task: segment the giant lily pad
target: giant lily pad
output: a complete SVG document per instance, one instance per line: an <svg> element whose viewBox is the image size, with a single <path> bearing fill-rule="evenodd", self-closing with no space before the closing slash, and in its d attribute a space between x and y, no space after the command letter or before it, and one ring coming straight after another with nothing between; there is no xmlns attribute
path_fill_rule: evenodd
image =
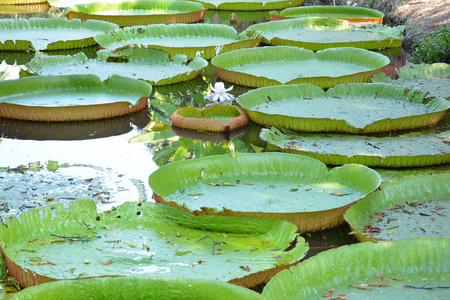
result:
<svg viewBox="0 0 450 300"><path fill-rule="evenodd" d="M43 121L66 121L89 120L114 117L138 111L146 107L152 89L150 85L142 81L114 75L104 82L94 75L62 75L60 76L36 76L0 82L0 117L24 120Z"/></svg>
<svg viewBox="0 0 450 300"><path fill-rule="evenodd" d="M225 132L234 130L247 124L248 122L248 118L244 112L240 108L228 105L224 106L220 105L213 105L212 107L200 109L189 107L182 108L174 112L172 116L172 124L178 127L196 130L217 131Z"/></svg>
<svg viewBox="0 0 450 300"><path fill-rule="evenodd" d="M120 27L129 26L155 24L190 23L198 22L203 19L205 10L202 4L188 1L144 0L134 0L115 3L105 3L99 2L81 5L77 5L70 8L66 16L70 19L81 19L83 22L89 19L106 21L118 24Z"/></svg>
<svg viewBox="0 0 450 300"><path fill-rule="evenodd" d="M383 67L389 63L389 59L383 55L366 50L349 47L331 48L314 53L313 51L297 47L285 46L276 46L272 47L263 47L251 49L241 49L222 54L212 59L217 75L223 80L245 86L258 87L287 84L312 83L325 89L342 83L357 82L367 82L373 73L381 71Z"/></svg>
<svg viewBox="0 0 450 300"><path fill-rule="evenodd" d="M176 207L196 215L213 215L271 217L287 220L297 225L300 232L314 231L333 227L342 223L342 214L351 205L378 187L382 180L376 172L364 166L353 164L334 169L329 172L324 164L317 160L304 156L279 153L246 153L233 155L218 155L191 160L175 162L160 168L150 175L149 182L157 201Z"/></svg>
<svg viewBox="0 0 450 300"><path fill-rule="evenodd" d="M207 65L207 61L198 56L188 63L185 62L187 56L183 55L176 55L169 60L167 52L158 49L136 48L128 48L113 54L106 50L102 50L98 52L97 59L89 59L83 53L79 53L72 56L39 56L27 64L28 71L42 75L94 74L104 80L113 75L119 75L144 80L153 85L163 85L177 83L190 80L200 75ZM116 59L128 62L124 63L119 62L115 63L107 61Z"/></svg>
<svg viewBox="0 0 450 300"><path fill-rule="evenodd" d="M206 299L217 300L234 298L237 299L262 299L262 296L256 292L233 284L225 283L219 281L185 278L165 278L143 277L133 276L135 277L95 278L80 280L60 281L43 284L25 289L13 296L13 300L32 300L37 299L58 300L62 299L69 300L89 299L106 300L132 299L137 300L157 299L166 300L172 299L176 300L182 297L186 299Z"/></svg>
<svg viewBox="0 0 450 300"><path fill-rule="evenodd" d="M3 200L0 206L0 217L4 219L9 216L16 215L33 208L59 203L63 203L66 207L76 199L93 199L98 206L99 210L103 211L119 205L126 201L139 201L139 190L135 183L120 174L94 166L60 164L55 161L50 161L46 164L31 163L27 166L20 166L13 168L6 168L0 167L0 185Z"/></svg>
<svg viewBox="0 0 450 300"><path fill-rule="evenodd" d="M362 23L375 23L377 24L382 23L384 15L381 11L362 7L346 6L335 6L327 5L329 6L314 5L316 6L294 7L285 9L279 12L275 11L270 12L271 16L270 21L278 20L295 18L316 17L335 18L348 21L352 25L358 25Z"/></svg>
<svg viewBox="0 0 450 300"><path fill-rule="evenodd" d="M368 242L339 248L323 252L308 260L280 273L267 284L262 294L268 299L316 299L320 296L341 299L409 299L445 299L448 295L448 273L450 258L450 239L425 238L376 243Z"/></svg>
<svg viewBox="0 0 450 300"><path fill-rule="evenodd" d="M120 29L108 34L100 34L95 37L96 41L103 47L107 49L112 50L134 46L147 47L161 49L168 52L171 56L177 54L186 54L190 60L199 55L206 59L210 59L218 54L241 48L255 47L259 45L261 38L258 32L248 37L246 32L238 35L235 29L231 26L215 24L182 24L160 25L156 24L145 27L140 27L136 26Z"/></svg>
<svg viewBox="0 0 450 300"><path fill-rule="evenodd" d="M426 104L423 104L425 92L416 89L412 89L380 83L376 84L364 83L353 83L345 85L339 85L330 89L326 92L316 86L309 84L267 87L254 90L238 97L237 101L245 110L251 120L262 125L281 127L297 131L310 132L329 132L362 133L381 132L430 126L437 123L443 118L450 107L450 103L442 98L436 98Z"/></svg>
<svg viewBox="0 0 450 300"><path fill-rule="evenodd" d="M93 38L96 34L108 32L119 27L115 24L101 21L90 20L82 23L80 20L70 20L55 18L32 18L28 19L0 19L0 51L25 51L48 50L57 50L79 48L92 46L97 44Z"/></svg>
<svg viewBox="0 0 450 300"><path fill-rule="evenodd" d="M282 45L302 47L308 49L316 51L336 47L352 47L372 50L385 48L400 47L402 43L404 26L392 27L381 25L370 25L350 26L347 21L336 19L312 17L314 18L304 18L274 22L259 23L251 26L246 29L247 32L259 31L263 32L263 38L262 42L272 45Z"/></svg>
<svg viewBox="0 0 450 300"><path fill-rule="evenodd" d="M349 209L344 216L360 241L393 240L418 237L433 237L450 238L448 230L450 224L448 216L450 212L450 172L414 175L391 180L382 184L381 189L370 195Z"/></svg>
<svg viewBox="0 0 450 300"><path fill-rule="evenodd" d="M283 9L289 7L293 7L300 6L304 4L305 0L242 0L192 0L195 2L199 2L203 4L206 8L211 9L217 10L248 11L273 10L278 9Z"/></svg>
<svg viewBox="0 0 450 300"><path fill-rule="evenodd" d="M124 0L47 0L47 1L52 7L56 7L60 8L65 7L71 7L75 5L89 4L92 3L114 3L121 2Z"/></svg>
<svg viewBox="0 0 450 300"><path fill-rule="evenodd" d="M328 165L341 165L349 163L359 163L368 166L387 167L391 168L404 167L414 167L427 166L446 163L450 162L450 131L446 131L438 134L425 134L418 133L400 134L383 137L356 135L326 134L315 134L283 133L279 130L275 128L269 129L262 129L260 136L264 140L276 147L280 151L305 155L318 159Z"/></svg>
<svg viewBox="0 0 450 300"><path fill-rule="evenodd" d="M47 206L41 209L24 213L20 216L20 221L15 218L6 220L7 226L0 226L1 250L7 262L9 274L18 280L21 286L26 287L57 280L105 276L126 276L141 275L159 277L184 277L200 279L212 279L229 282L248 287L267 282L276 273L302 258L307 250L302 237L290 251L283 251L295 237L296 226L278 219L214 217L196 217L172 207L147 202L137 203L127 202L115 210L97 215L96 206L92 201L80 200L72 203L70 211L63 209L62 205Z"/></svg>
<svg viewBox="0 0 450 300"><path fill-rule="evenodd" d="M44 0L2 0L2 4L9 5L18 5L18 4L22 5L33 4L45 3L48 1Z"/></svg>
<svg viewBox="0 0 450 300"><path fill-rule="evenodd" d="M42 3L28 4L4 4L3 0L0 5L0 14L11 14L26 13L30 13L43 12L51 10L51 8L47 1L39 1Z"/></svg>
<svg viewBox="0 0 450 300"><path fill-rule="evenodd" d="M398 69L398 79L393 79L382 73L373 75L372 82L387 82L396 85L405 86L411 88L419 88L428 91L427 97L441 97L450 99L450 65L443 63L435 63L437 64L425 65L404 66Z"/></svg>

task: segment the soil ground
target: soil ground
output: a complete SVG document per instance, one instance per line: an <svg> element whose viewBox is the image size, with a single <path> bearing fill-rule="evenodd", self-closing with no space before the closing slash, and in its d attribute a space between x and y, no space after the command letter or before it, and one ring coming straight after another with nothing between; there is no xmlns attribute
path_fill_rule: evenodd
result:
<svg viewBox="0 0 450 300"><path fill-rule="evenodd" d="M416 47L416 41L426 38L434 31L443 26L450 26L450 0L306 0L304 5L347 5L365 7L376 9L385 13L384 24L394 26L405 25L405 37L403 41L403 49L410 54Z"/></svg>

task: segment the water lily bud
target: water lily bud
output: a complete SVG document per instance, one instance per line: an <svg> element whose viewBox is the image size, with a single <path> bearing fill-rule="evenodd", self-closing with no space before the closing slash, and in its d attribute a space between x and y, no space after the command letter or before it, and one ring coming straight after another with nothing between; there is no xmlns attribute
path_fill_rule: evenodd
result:
<svg viewBox="0 0 450 300"><path fill-rule="evenodd" d="M237 18L238 19L236 14L234 13L233 12L230 16L230 22L237 22Z"/></svg>

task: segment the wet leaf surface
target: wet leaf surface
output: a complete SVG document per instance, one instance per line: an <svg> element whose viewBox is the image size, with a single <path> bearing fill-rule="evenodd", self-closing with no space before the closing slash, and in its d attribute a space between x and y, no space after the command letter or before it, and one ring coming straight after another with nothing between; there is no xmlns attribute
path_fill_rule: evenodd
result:
<svg viewBox="0 0 450 300"><path fill-rule="evenodd" d="M138 187L143 184L129 179L125 176L95 166L59 164L53 160L45 164L31 163L27 167L23 165L13 168L0 167L0 200L0 217L4 219L10 216L16 216L30 209L62 202L67 207L76 199L92 199L97 203L100 211L109 209L131 199L139 200L141 196Z"/></svg>

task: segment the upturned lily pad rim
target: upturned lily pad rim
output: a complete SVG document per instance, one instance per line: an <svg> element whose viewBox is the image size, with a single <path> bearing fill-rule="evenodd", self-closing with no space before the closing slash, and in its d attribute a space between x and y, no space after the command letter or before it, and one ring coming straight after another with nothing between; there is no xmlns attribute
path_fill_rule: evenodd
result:
<svg viewBox="0 0 450 300"><path fill-rule="evenodd" d="M437 97L425 104L425 91L392 85L385 83L353 83L338 85L325 91L314 85L305 82L304 84L265 87L250 91L238 97L236 101L240 104L252 121L267 126L281 127L295 131L310 132L338 132L360 134L409 129L432 126L442 120L450 107L449 103L443 98ZM346 121L345 116L341 118L317 118L295 117L256 111L255 107L272 103L285 99L295 99L299 101L314 101L314 98L337 98L349 97L394 99L418 105L423 105L429 109L428 114L406 116L399 118L390 118L387 113L385 119L377 120L361 128Z"/></svg>
<svg viewBox="0 0 450 300"><path fill-rule="evenodd" d="M217 24L199 23L197 24L157 24L146 26L135 26L122 28L109 33L96 35L94 38L102 47L111 50L117 50L137 46L161 49L167 52L172 56L178 54L185 54L190 59L200 56L206 59L210 59L218 54L229 51L242 48L254 47L258 46L262 38L259 32L250 34L246 33L238 34L236 30L231 26L223 24ZM235 41L227 43L204 47L179 45L175 46L166 46L148 43L143 43L141 39L150 38L172 38L185 37L187 36L191 37L212 38L227 38ZM123 45L114 48L110 46L119 42L125 44Z"/></svg>
<svg viewBox="0 0 450 300"><path fill-rule="evenodd" d="M402 43L405 26L389 27L381 24L369 26L365 25L351 26L348 21L339 19L316 17L307 17L284 20L277 22L270 22L260 23L252 25L245 30L248 32L261 31L263 36L263 43L276 46L277 45L297 46L314 51L337 47L352 47L373 50L400 47ZM267 36L274 32L289 32L296 30L303 30L306 32L316 30L322 32L330 32L337 36L342 32L346 33L358 30L359 34L364 33L373 39L369 40L349 40L343 41L336 39L324 42L320 41L315 42L302 40L302 35L290 38L283 38L275 36L269 39ZM374 38L374 32L378 33L377 37L383 37L382 39L378 38Z"/></svg>
<svg viewBox="0 0 450 300"><path fill-rule="evenodd" d="M248 123L248 118L244 111L238 107L227 105L217 105L217 104L207 108L199 109L192 107L181 108L174 112L171 119L173 125L178 127L195 130L200 130L220 132L228 132L244 126ZM227 119L226 121L218 119L222 117Z"/></svg>
<svg viewBox="0 0 450 300"><path fill-rule="evenodd" d="M36 4L47 3L47 1L45 0L3 0L2 4L11 5L23 5Z"/></svg>
<svg viewBox="0 0 450 300"><path fill-rule="evenodd" d="M201 3L208 9L218 10L237 11L253 11L283 9L289 7L293 7L300 6L304 4L305 0L279 0L264 2L263 1L259 2L244 2L246 1L238 2L228 2L225 0L221 3L217 4L203 0L192 0L192 1Z"/></svg>
<svg viewBox="0 0 450 300"><path fill-rule="evenodd" d="M179 83L193 79L200 75L203 70L207 67L208 63L204 58L197 57L186 63L186 55L176 55L170 58L166 51L155 49L129 48L123 50L132 50L112 53L107 50L101 50L97 51L97 59L89 59L85 54L81 52L71 56L52 56L38 55L27 64L27 73L31 75L39 73L46 69L50 69L55 66L65 65L69 66L74 64L83 65L89 62L107 63L108 58L117 56L124 57L130 62L150 64L185 65L191 69L187 72L182 72L176 75L169 77L160 79L156 82L152 80L144 78L136 78L146 82L154 86L159 86Z"/></svg>
<svg viewBox="0 0 450 300"><path fill-rule="evenodd" d="M279 218L296 224L299 232L315 231L334 227L343 223L343 212L360 199L339 207L311 212L301 212L295 211L281 212L235 211L225 208L220 211L214 208L203 207L199 210L193 210L176 202L166 198L185 186L196 184L200 169L207 169L209 180L220 180L220 174L238 174L276 176L282 173L285 177L291 175L296 177L311 176L317 180L319 176L326 180L336 181L353 188L366 195L376 190L381 182L381 178L378 173L364 166L356 164L350 164L327 171L326 165L315 159L307 156L283 153L272 152L270 153L245 153L237 154L233 157L226 155L220 155L176 162L163 166L151 174L149 178L149 184L153 191L157 202L172 206L195 215L207 215L275 218Z"/></svg>
<svg viewBox="0 0 450 300"><path fill-rule="evenodd" d="M0 51L20 51L53 50L58 50L80 48L92 46L97 44L94 39L94 35L101 31L108 32L118 28L118 25L104 21L90 20L82 22L78 19L70 20L59 18L30 18L28 19L21 18L17 19L0 19L0 31L31 30L36 30L37 32L41 29L47 29L45 28L66 30L69 29L84 29L93 31L92 37L75 40L59 41L48 44L46 49L35 49L30 41L20 40L11 40L0 42Z"/></svg>
<svg viewBox="0 0 450 300"><path fill-rule="evenodd" d="M271 17L270 20L272 21L285 19L292 18L300 18L308 16L310 14L326 14L330 13L337 14L341 13L343 17L338 17L338 19L349 21L352 24L369 23L373 23L377 24L382 23L385 14L380 11L363 7L345 6L317 5L311 6L297 7L287 8L279 12L275 11L270 12ZM366 15L365 17L355 16L353 15Z"/></svg>
<svg viewBox="0 0 450 300"><path fill-rule="evenodd" d="M398 69L398 75L399 79L410 78L422 78L433 77L450 76L450 65L445 63L435 63L433 64L429 64L409 66L404 66Z"/></svg>
<svg viewBox="0 0 450 300"><path fill-rule="evenodd" d="M446 188L450 179L450 171L443 172L423 174L409 176L405 176L398 179L393 179L382 183L380 189L363 199L350 208L344 215L345 220L349 224L357 239L362 242L366 241L377 242L375 239L362 233L362 230L371 220L370 216L396 205L403 204L407 201L419 199L441 199L450 198L450 191Z"/></svg>
<svg viewBox="0 0 450 300"><path fill-rule="evenodd" d="M136 300L144 300L149 298L168 299L179 299L180 294L192 299L202 297L202 299L229 299L231 296L239 299L262 299L261 295L255 291L236 285L214 280L183 278L172 277L164 278L135 276L131 277L111 277L95 278L76 280L64 280L46 283L37 286L26 288L13 296L14 299L27 300L41 299L56 300L63 299L67 300L90 299L123 299L123 297ZM123 288L126 285L127 289Z"/></svg>
<svg viewBox="0 0 450 300"><path fill-rule="evenodd" d="M52 10L51 6L46 2L48 1L44 1L40 3L25 4L27 5L19 4L0 4L0 14L15 14L28 13L32 13L50 11Z"/></svg>
<svg viewBox="0 0 450 300"><path fill-rule="evenodd" d="M441 77L450 76L450 65L445 63L435 63L433 64L428 64L408 66L404 66L397 69L397 75L398 79L421 78L426 78ZM376 74L371 78L373 82L389 82L395 79L384 74Z"/></svg>
<svg viewBox="0 0 450 300"><path fill-rule="evenodd" d="M273 151L275 147L279 151L289 153L305 155L319 160L328 165L332 165L336 166L351 163L356 163L365 165L371 167L398 168L407 167L421 167L449 163L450 161L450 153L429 155L403 156L381 156L363 155L365 154L351 156L338 153L329 153L329 151L322 153L296 149L292 148L293 147L284 148L280 145L277 145L272 136L272 134L279 135L286 135L273 126L271 129L265 128L261 130L260 136L262 140L269 143L268 149ZM360 136L367 142L370 138L369 136ZM290 140L294 139L295 137L291 135L285 136ZM280 138L282 141L284 138Z"/></svg>
<svg viewBox="0 0 450 300"><path fill-rule="evenodd" d="M447 275L448 270L450 239L425 238L423 239L411 239L377 243L367 242L341 247L323 252L287 270L281 272L276 276L265 286L262 295L269 299L287 298L298 299L317 297L327 291L331 290L337 285L363 282L367 278L374 281L380 280L376 275L387 277L401 276L405 274L432 275ZM358 257L358 262L353 261Z"/></svg>
<svg viewBox="0 0 450 300"><path fill-rule="evenodd" d="M10 276L15 277L23 288L49 282L60 280L49 276L43 275L22 266L26 261L13 261L18 252L12 249L19 247L21 243L30 241L37 237L45 237L53 240L50 234L61 232L70 232L100 234L96 231L110 232L120 228L134 230L164 228L165 233L159 232L163 245L167 244L165 236L169 236L168 227L183 232L179 227L194 230L202 236L205 231L221 236L225 233L241 235L234 238L243 240L245 236L275 243L276 250L264 244L260 248L264 248L280 256L273 260L270 267L263 267L259 266L259 270L238 270L233 273L232 277L228 276L228 282L247 287L253 287L261 283L265 283L278 272L288 267L304 256L308 248L303 239L295 234L296 229L294 225L277 219L214 217L197 217L169 206L147 202L136 203L126 202L113 211L97 214L95 203L91 200L78 200L71 203L70 209L64 209L62 204L47 206L21 214L20 221L15 217L11 217L4 220L7 225L0 225L1 238L0 245L0 250L6 261ZM77 277L76 274L65 276L71 279L81 278L86 279L97 277L109 277L124 276L121 272L110 270L112 274L107 270L107 275ZM296 245L288 251L281 249L290 245L293 239L297 239ZM185 244L193 243L187 235ZM198 245L199 248L209 249L208 245ZM253 247L246 239L247 247ZM52 272L48 273L61 274L58 270ZM174 252L178 252L180 248L173 248ZM176 232L171 232L170 236L175 236ZM108 226L116 226L119 228L108 228ZM182 239L173 242L182 243ZM137 219L137 215L141 215L141 219ZM42 245L38 242L35 247ZM267 253L260 253L267 257ZM78 266L83 266L83 261ZM71 258L68 262L73 263Z"/></svg>
<svg viewBox="0 0 450 300"><path fill-rule="evenodd" d="M211 62L215 69L217 74L222 80L244 86L259 87L288 84L311 83L323 88L327 88L340 84L350 82L367 82L373 73L381 71L383 67L389 64L389 58L383 55L366 50L351 47L331 48L315 52L303 48L291 46L268 46L248 49L240 49L221 54L213 58ZM270 61L282 61L287 64L290 61L297 61L314 59L328 61L337 61L366 66L372 70L336 77L330 76L302 77L294 79L284 83L262 76L255 76L247 73L228 70L235 66L259 63Z"/></svg>
<svg viewBox="0 0 450 300"><path fill-rule="evenodd" d="M190 23L201 21L206 10L202 4L189 1L159 0L136 0L134 1L128 1L112 3L97 2L85 4L81 4L71 7L66 15L70 19L80 19L83 21L91 19L107 21L118 24L120 27L129 26L155 24ZM153 9L165 11L165 13L134 14L121 14L120 11L147 10ZM115 9L119 12L115 14L105 14L102 12Z"/></svg>
<svg viewBox="0 0 450 300"><path fill-rule="evenodd" d="M146 107L152 89L151 85L142 81L115 75L103 82L97 75L89 74L87 75L35 76L0 82L0 98L11 96L18 94L25 98L27 93L35 94L41 91L52 91L56 93L71 91L69 92L86 91L90 89L95 89L105 94L113 94L120 91L129 93L131 97L135 97L134 102L124 101L101 104L88 104L72 106L54 106L50 107L38 106L33 106L0 102L0 117L25 120L40 121L75 121L100 119L114 117L123 115L141 110Z"/></svg>

